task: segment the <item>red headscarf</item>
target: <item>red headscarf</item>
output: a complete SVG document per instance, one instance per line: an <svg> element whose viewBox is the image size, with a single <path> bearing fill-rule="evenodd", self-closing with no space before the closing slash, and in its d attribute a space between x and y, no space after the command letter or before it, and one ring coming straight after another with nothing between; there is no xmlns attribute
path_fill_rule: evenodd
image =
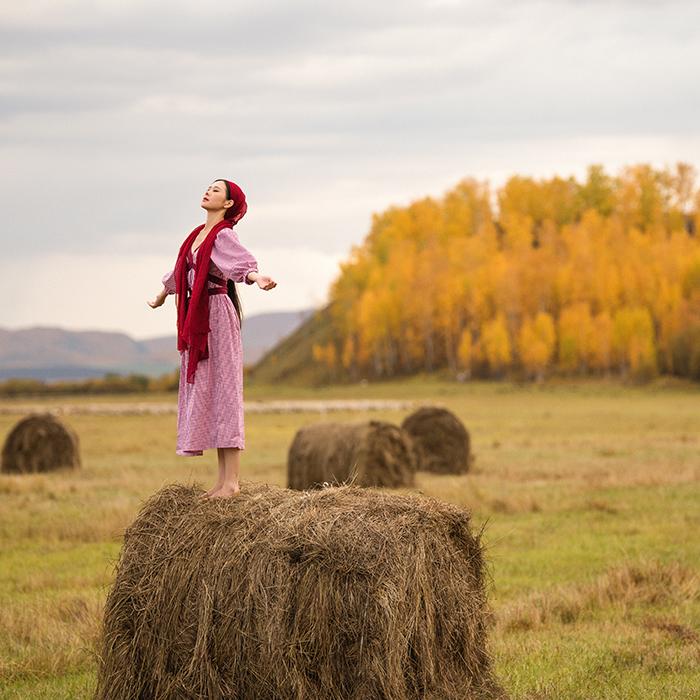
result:
<svg viewBox="0 0 700 700"><path fill-rule="evenodd" d="M187 284L187 273L186 258L193 242L204 227L204 224L197 226L187 237L180 248L175 267L174 275L176 284L177 304L178 351L190 350L187 368L187 382L194 383L195 370L199 359L208 359L209 307L208 278L212 249L217 235L222 229L234 226L247 211L247 205L244 193L235 183L227 180L220 180L226 183L227 199L233 199L233 205L227 209L223 220L215 225L197 249L197 259L195 277L190 295Z"/></svg>

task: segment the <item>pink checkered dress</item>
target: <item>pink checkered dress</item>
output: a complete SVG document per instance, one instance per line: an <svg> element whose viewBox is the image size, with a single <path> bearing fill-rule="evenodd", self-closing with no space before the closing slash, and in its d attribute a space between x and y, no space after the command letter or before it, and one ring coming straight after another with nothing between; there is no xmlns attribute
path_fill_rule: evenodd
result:
<svg viewBox="0 0 700 700"><path fill-rule="evenodd" d="M234 306L228 294L209 295L210 330L208 338L209 357L198 361L193 384L186 383L187 351L181 352L180 378L178 400L177 443L176 454L184 456L203 455L203 450L219 447L236 447L244 450L243 377L243 360L240 322ZM231 228L224 228L217 235L211 253L210 275L239 283L254 284L246 278L249 272L258 270L256 258L239 242L237 233ZM194 282L197 249L193 255L190 250L187 260L187 280L190 290ZM170 270L162 280L168 294L175 294L174 270ZM210 277L209 287L219 287Z"/></svg>

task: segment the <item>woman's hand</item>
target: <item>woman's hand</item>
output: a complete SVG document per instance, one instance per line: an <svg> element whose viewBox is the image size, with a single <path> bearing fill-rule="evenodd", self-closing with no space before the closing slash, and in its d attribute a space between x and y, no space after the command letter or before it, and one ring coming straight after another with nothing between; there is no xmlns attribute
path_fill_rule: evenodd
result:
<svg viewBox="0 0 700 700"><path fill-rule="evenodd" d="M268 276L257 274L255 281L261 289L265 290L269 290L275 287L277 283L270 277Z"/></svg>
<svg viewBox="0 0 700 700"><path fill-rule="evenodd" d="M156 308L162 306L168 294L163 291L159 293L153 301L147 301L148 305L152 308Z"/></svg>

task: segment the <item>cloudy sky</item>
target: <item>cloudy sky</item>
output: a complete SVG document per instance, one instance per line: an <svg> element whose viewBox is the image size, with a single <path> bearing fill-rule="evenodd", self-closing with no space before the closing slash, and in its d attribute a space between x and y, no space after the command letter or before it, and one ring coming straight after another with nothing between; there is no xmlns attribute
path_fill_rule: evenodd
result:
<svg viewBox="0 0 700 700"><path fill-rule="evenodd" d="M27 0L0 4L0 182L0 230L4 255L0 256L0 328L56 325L71 329L121 330L138 339L175 333L174 297L158 310L148 308L186 235L204 219L199 204L204 188L218 176L235 180L246 193L250 208L236 228L240 238L279 285L272 291L239 284L245 314L321 306L340 262L367 233L373 212L426 195L440 196L463 177L472 176L498 186L511 174L583 176L589 163L602 163L614 174L622 165L645 161L660 167L682 160L700 166L699 100L700 4L689 1L602 0L514 1L402 0L398 2L269 1Z"/></svg>

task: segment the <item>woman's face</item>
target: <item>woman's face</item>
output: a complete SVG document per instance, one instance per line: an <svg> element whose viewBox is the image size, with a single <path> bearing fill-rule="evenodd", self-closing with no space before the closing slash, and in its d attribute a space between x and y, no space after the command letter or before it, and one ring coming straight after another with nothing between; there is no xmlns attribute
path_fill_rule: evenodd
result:
<svg viewBox="0 0 700 700"><path fill-rule="evenodd" d="M210 185L206 191L202 199L201 205L205 210L212 211L222 210L228 208L233 205L233 200L227 200L225 183L217 179Z"/></svg>

